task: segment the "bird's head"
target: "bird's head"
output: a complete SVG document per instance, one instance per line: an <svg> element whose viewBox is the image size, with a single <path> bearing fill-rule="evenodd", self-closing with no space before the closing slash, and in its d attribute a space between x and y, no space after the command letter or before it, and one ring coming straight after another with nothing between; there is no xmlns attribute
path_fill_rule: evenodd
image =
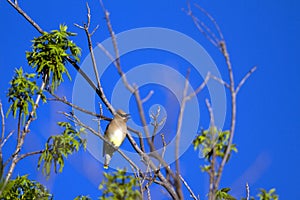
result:
<svg viewBox="0 0 300 200"><path fill-rule="evenodd" d="M120 109L118 110L117 110L115 118L116 117L121 118L126 122L128 122L126 121L130 118L130 114L128 114L122 110Z"/></svg>

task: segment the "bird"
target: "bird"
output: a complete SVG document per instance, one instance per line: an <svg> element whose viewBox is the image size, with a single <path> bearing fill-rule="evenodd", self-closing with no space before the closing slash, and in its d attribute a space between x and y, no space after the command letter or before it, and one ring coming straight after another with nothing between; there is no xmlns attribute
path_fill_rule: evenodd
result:
<svg viewBox="0 0 300 200"><path fill-rule="evenodd" d="M123 111L124 110L119 109L114 116L114 117L110 123L108 124L104 133L104 138L108 140L110 142L116 147L114 148L111 145L104 141L103 149L104 163L104 169L108 169L109 164L113 154L116 150L114 149L116 148L120 147L120 146L123 142L126 136L127 132L127 127L126 123L130 117L130 115Z"/></svg>

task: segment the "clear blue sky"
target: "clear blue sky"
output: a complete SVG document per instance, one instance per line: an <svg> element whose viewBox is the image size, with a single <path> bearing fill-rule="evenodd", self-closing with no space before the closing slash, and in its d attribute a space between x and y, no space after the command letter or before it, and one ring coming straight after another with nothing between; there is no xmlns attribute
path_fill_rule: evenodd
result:
<svg viewBox="0 0 300 200"><path fill-rule="evenodd" d="M256 194L259 188L269 189L275 187L281 199L295 199L300 198L299 184L300 175L298 167L300 163L299 149L300 141L300 85L298 79L300 72L300 61L296 50L300 45L300 25L299 2L295 0L281 1L244 1L233 0L224 2L204 1L197 2L215 17L221 28L226 39L237 81L255 64L258 69L243 87L238 96L238 110L235 142L238 146L239 152L233 155L224 172L222 187L232 187L232 194L239 198L243 196L245 183L249 182L252 195ZM189 36L201 44L211 56L221 72L226 74L222 57L205 39L197 30L191 20L181 9L186 7L185 1L173 1L169 0L144 2L138 1L118 1L114 0L104 2L111 15L112 24L116 33L139 27L162 27L176 30ZM88 194L95 199L99 195L98 186L102 177L102 164L87 153L80 152L78 156L72 156L68 159L63 173L54 176L47 180L36 170L37 161L36 157L22 161L15 170L14 177L18 174L30 173L30 178L38 180L46 185L55 196L55 199L71 199L80 194ZM30 41L35 37L40 36L38 32L28 23L5 1L0 1L0 23L1 27L0 38L1 45L0 52L0 81L1 99L5 109L9 107L5 96L14 68L21 66L26 69L30 70L27 65L24 52L30 49ZM73 26L73 22L80 24L86 20L86 14L85 1L35 1L20 1L21 6L45 31L57 29L60 23L67 24L72 32L78 32L78 37L73 39L82 49L82 60L89 54L84 33ZM55 111L60 110L66 110L66 106L56 103L48 105L41 105L38 115L42 121L33 122L25 147L28 151L42 148L42 144L50 133L57 133L55 121L64 119ZM182 172L194 191L204 199L207 186L206 176L201 175L199 166L203 162L199 159L197 154L191 147L182 157ZM144 54L131 55L123 60L127 71L133 65L155 62L177 66L183 62L164 52L144 52ZM105 40L108 36L103 13L98 1L88 1L91 8L93 25L101 25L93 39L95 43ZM71 98L73 83L66 80L66 85L59 90L59 94ZM116 81L117 77L115 71L110 75L108 70L105 78L108 89L110 81ZM7 130L16 129L16 123L11 119L7 119ZM167 196L154 194L153 199L163 199ZM186 68L180 68L180 73L185 73ZM159 102L159 97L154 95L155 102ZM73 68L70 74L75 75ZM228 120L224 126L228 128ZM200 126L207 127L207 123ZM195 76L192 81L196 80Z"/></svg>

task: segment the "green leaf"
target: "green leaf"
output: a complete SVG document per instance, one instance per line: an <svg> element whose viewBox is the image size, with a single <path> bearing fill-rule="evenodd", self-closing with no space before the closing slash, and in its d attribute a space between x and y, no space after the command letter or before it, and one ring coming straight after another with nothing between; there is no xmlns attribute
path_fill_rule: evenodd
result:
<svg viewBox="0 0 300 200"><path fill-rule="evenodd" d="M81 51L79 47L77 47L75 43L68 38L77 34L66 31L68 27L64 25L60 25L59 30L54 30L49 33L45 32L43 35L33 40L32 51L26 52L26 56L28 63L31 67L36 69L38 76L42 76L44 82L50 84L51 92L53 92L60 85L63 80L63 74L66 74L69 79L71 78L67 69L65 66L68 59L72 59L79 63L79 58Z"/></svg>
<svg viewBox="0 0 300 200"><path fill-rule="evenodd" d="M15 74L13 78L10 82L10 87L7 94L8 100L11 103L8 110L6 114L7 117L11 111L14 118L16 117L18 112L23 116L23 121L25 121L25 119L28 115L29 114L29 110L33 108L34 106L34 99L33 99L35 95L39 94L43 95L42 96L43 99L44 97L43 93L39 91L39 89L34 80L32 80L35 76L35 74L31 74L23 73L23 70L21 66L19 69L15 69Z"/></svg>
<svg viewBox="0 0 300 200"><path fill-rule="evenodd" d="M63 171L64 163L64 158L66 158L74 152L79 151L80 147L86 148L86 140L81 137L81 134L85 133L83 128L78 131L73 127L72 127L70 123L64 122L58 122L58 125L64 128L64 132L60 135L50 136L45 144L45 148L43 152L40 156L38 162L38 168L42 167L42 173L49 177L51 170L52 165L56 174L58 169L59 173Z"/></svg>
<svg viewBox="0 0 300 200"><path fill-rule="evenodd" d="M235 198L229 194L228 193L230 190L230 188L224 188L222 189L217 191L216 194L216 199L219 200L236 200L236 198Z"/></svg>
<svg viewBox="0 0 300 200"><path fill-rule="evenodd" d="M132 176L126 174L126 170L122 170L118 169L117 171L112 173L112 174L105 173L103 174L105 178L104 179L99 186L99 188L102 192L102 196L99 198L100 200L109 199L124 199L135 200L142 199L142 197L138 189L138 180L136 177Z"/></svg>
<svg viewBox="0 0 300 200"><path fill-rule="evenodd" d="M38 182L29 180L27 175L23 175L25 176L19 176L15 179L14 180L10 180L4 189L2 194L0 197L0 199L12 199L10 200L19 199L32 199L47 200L51 200L53 199L53 195L49 193L49 192L44 186L39 183ZM0 186L2 187L2 183Z"/></svg>

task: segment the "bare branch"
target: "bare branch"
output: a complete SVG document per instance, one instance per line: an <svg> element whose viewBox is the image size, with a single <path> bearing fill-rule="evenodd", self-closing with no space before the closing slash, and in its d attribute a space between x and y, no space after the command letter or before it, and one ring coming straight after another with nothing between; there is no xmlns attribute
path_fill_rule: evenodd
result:
<svg viewBox="0 0 300 200"><path fill-rule="evenodd" d="M140 98L139 91L137 88L135 89L133 94L134 94L138 109L140 118L143 126L144 133L145 133L148 144L150 147L150 151L153 152L155 151L155 148L153 143L150 138L150 135L146 120L144 112L144 110L141 99Z"/></svg>
<svg viewBox="0 0 300 200"><path fill-rule="evenodd" d="M142 102L143 103L144 103L149 100L154 93L154 92L152 89L145 98L141 100Z"/></svg>
<svg viewBox="0 0 300 200"><path fill-rule="evenodd" d="M42 34L44 33L44 32L37 23L32 20L18 5L16 0L14 4L11 0L7 0L8 3L18 11L16 12L18 12L33 26L36 30Z"/></svg>
<svg viewBox="0 0 300 200"><path fill-rule="evenodd" d="M195 200L199 200L200 199L195 196L197 195L195 195L190 187L183 177L180 175L179 176L181 180L184 184L186 188L187 188L190 193L191 197Z"/></svg>
<svg viewBox="0 0 300 200"><path fill-rule="evenodd" d="M148 155L143 152L138 146L135 141L129 133L128 132L127 137L132 146L135 150L146 163L148 163L152 170L156 171L157 173L157 177L162 181L160 182L154 180L155 183L157 183L165 188L173 198L174 199L179 199L171 184L170 183L158 169L157 171L157 168L150 159ZM162 161L162 162L164 166L167 166L163 159L158 161ZM169 173L172 175L174 174L172 172L169 168ZM167 169L168 171L168 168L166 168Z"/></svg>
<svg viewBox="0 0 300 200"><path fill-rule="evenodd" d="M210 117L210 127L215 127L214 118L214 114L210 103L208 99L205 100L206 104L206 105L208 109Z"/></svg>
<svg viewBox="0 0 300 200"><path fill-rule="evenodd" d="M180 199L183 199L180 177L179 178L180 172L180 165L179 156L180 142L181 130L183 119L184 112L187 99L186 98L187 96L190 71L190 69L188 69L184 86L183 93L183 97L180 106L180 110L177 122L176 134L175 145L175 163L176 173L176 177L175 181L176 191Z"/></svg>
<svg viewBox="0 0 300 200"><path fill-rule="evenodd" d="M216 29L218 34L219 34L220 40L223 41L224 39L222 32L217 22L216 21L207 11L197 4L195 4L195 8L196 6L202 13L206 15L213 24L214 25Z"/></svg>
<svg viewBox="0 0 300 200"><path fill-rule="evenodd" d="M162 132L161 137L163 145L163 149L162 153L161 158L164 159L164 157L166 150L166 145L167 145L165 141L164 135ZM161 164L162 164L160 161L159 168L161 168ZM169 166L168 167L169 169Z"/></svg>
<svg viewBox="0 0 300 200"><path fill-rule="evenodd" d="M68 101L65 97L61 98L56 95L52 93L49 93L54 97L56 98L49 98L46 100L54 101L58 101L70 106L74 109L78 110L82 112L96 117L107 121L111 121L113 119L103 116L102 114L98 114L82 108Z"/></svg>
<svg viewBox="0 0 300 200"><path fill-rule="evenodd" d="M222 50L221 50L226 62L227 68L229 75L230 84L231 104L231 115L230 134L226 151L225 150L224 156L219 167L216 177L215 186L215 188L218 188L220 183L221 178L224 167L227 161L231 150L231 146L233 141L235 131L236 117L236 99L235 84L233 72L231 63L227 48L225 41L224 41L220 43L220 45Z"/></svg>
<svg viewBox="0 0 300 200"><path fill-rule="evenodd" d="M1 149L12 135L13 135L14 131L10 131L10 132L4 139L1 144L1 148L0 146Z"/></svg>
<svg viewBox="0 0 300 200"><path fill-rule="evenodd" d="M0 141L2 144L3 138L4 140L5 128L5 119L3 109L2 103L0 100L0 107L1 121L1 127L2 125L1 130L1 137Z"/></svg>
<svg viewBox="0 0 300 200"><path fill-rule="evenodd" d="M19 156L17 160L19 161L29 156L40 154L44 152L46 150L38 150L40 151L36 151L23 154Z"/></svg>
<svg viewBox="0 0 300 200"><path fill-rule="evenodd" d="M147 196L148 198L146 199L151 200L151 196L150 189L148 186L147 191Z"/></svg>
<svg viewBox="0 0 300 200"><path fill-rule="evenodd" d="M145 152L145 149L143 139L141 132L140 132L136 130L131 128L132 127L127 127L129 131L130 131L138 135L139 137L139 141L141 150L144 152Z"/></svg>
<svg viewBox="0 0 300 200"><path fill-rule="evenodd" d="M100 25L97 25L90 34L92 37L97 30L98 30L99 26Z"/></svg>
<svg viewBox="0 0 300 200"><path fill-rule="evenodd" d="M158 122L158 118L160 114L160 105L157 109L157 110L156 114L152 113L150 115L151 119L152 117L153 122L151 122L152 127L153 125L153 130L151 140L153 144L154 140L154 139L157 133L157 131L160 125L161 127L164 122L165 122L166 118L167 117L165 117L159 121Z"/></svg>
<svg viewBox="0 0 300 200"><path fill-rule="evenodd" d="M188 1L187 5L188 9L189 10L185 11L187 15L189 15L192 19L196 27L199 31L201 33L205 36L208 41L216 47L218 48L219 39L215 36L209 28L193 14L190 3Z"/></svg>
<svg viewBox="0 0 300 200"><path fill-rule="evenodd" d="M86 3L87 11L87 23L82 26L75 24L76 27L83 29L87 37L88 46L89 50L95 77L96 77L97 85L97 89L98 89L100 93L100 97L103 102L114 116L115 113L115 110L108 100L107 99L100 81L97 64L96 61L93 49L92 40L92 36L95 32L97 30L97 26L92 32L92 33L89 32L91 20L91 16L90 9L88 3Z"/></svg>
<svg viewBox="0 0 300 200"><path fill-rule="evenodd" d="M249 200L250 198L250 190L249 185L250 184L246 183L246 200Z"/></svg>
<svg viewBox="0 0 300 200"><path fill-rule="evenodd" d="M210 79L211 77L214 81L215 80L226 87L226 88L230 89L230 85L223 80L213 75L210 75Z"/></svg>
<svg viewBox="0 0 300 200"><path fill-rule="evenodd" d="M114 31L113 30L110 20L109 13L104 6L102 0L100 0L100 3L102 7L103 11L104 12L106 21L107 27L109 31L112 41L115 54L115 59L111 56L108 58L112 58L119 74L120 75L125 86L131 93L134 93L134 89L135 90L128 82L125 74L122 70L120 62L119 52L117 44L117 42ZM107 52L106 50L105 52Z"/></svg>
<svg viewBox="0 0 300 200"><path fill-rule="evenodd" d="M102 1L103 0L100 0L100 3L102 8L105 15L105 17L108 29L112 40L113 46L115 53L116 63L118 67L118 69L119 67L121 72L121 69L120 62L119 51L116 38L111 24L108 10L106 10L106 9Z"/></svg>
<svg viewBox="0 0 300 200"><path fill-rule="evenodd" d="M248 78L253 74L251 73L255 73L253 72L258 68L255 66L252 68L251 68L249 72L245 75L236 88L235 93L236 91L236 95L238 93L240 89L244 84Z"/></svg>
<svg viewBox="0 0 300 200"><path fill-rule="evenodd" d="M207 84L209 80L210 76L210 72L208 72L204 80L195 91L190 94L184 98L186 98L186 100L189 100L196 96L196 95L202 91Z"/></svg>
<svg viewBox="0 0 300 200"><path fill-rule="evenodd" d="M217 143L216 133L215 131L214 114L211 105L208 99L206 99L206 105L208 109L210 117L210 130L212 135L212 139L213 143L211 148L212 156L211 160L209 161L211 166L210 168L209 175L209 200L214 200L215 198L215 193L217 189L215 186L215 172L216 158L215 147L215 143Z"/></svg>

